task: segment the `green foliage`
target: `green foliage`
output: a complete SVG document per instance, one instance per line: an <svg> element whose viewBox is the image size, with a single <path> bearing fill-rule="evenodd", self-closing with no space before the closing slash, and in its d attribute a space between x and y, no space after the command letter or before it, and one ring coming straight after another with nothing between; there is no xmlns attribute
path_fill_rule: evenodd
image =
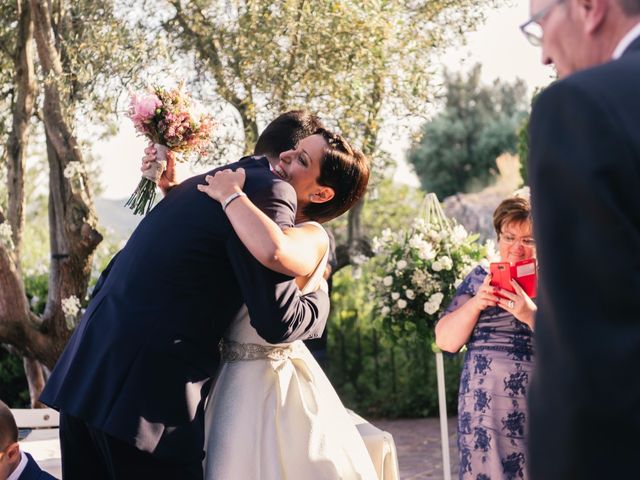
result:
<svg viewBox="0 0 640 480"><path fill-rule="evenodd" d="M424 125L421 140L408 155L408 160L414 167L424 189L435 193L441 198L463 191L480 189L488 184L497 173L495 161L500 154L506 152L515 153L517 146L517 132L526 111L526 86L520 79L511 84L498 81L488 87L480 82L481 67L477 65L466 78L459 74L445 73L446 98L444 110Z"/></svg>
<svg viewBox="0 0 640 480"><path fill-rule="evenodd" d="M328 350L329 354L329 376L345 405L363 415L371 417L401 417L432 416L438 414L438 404L435 362L430 343L416 331L394 338L380 327L380 321L374 320L371 313L373 304L366 287L371 276L364 266L362 276L354 279L352 267L341 270L334 277L334 289L332 293L332 313L329 322ZM445 355L445 370L447 407L450 412L455 412L462 357Z"/></svg>
<svg viewBox="0 0 640 480"><path fill-rule="evenodd" d="M518 153L520 161L520 173L525 185L528 183L528 162L529 140L529 128L530 114L524 118L518 131ZM537 88L534 92L531 101L531 106L533 106L539 95L545 89L541 88Z"/></svg>
<svg viewBox="0 0 640 480"><path fill-rule="evenodd" d="M528 182L528 165L529 133L528 134L529 126L529 117L524 119L524 120L521 126L518 131L518 154L520 162L520 174L524 184L526 185Z"/></svg>
<svg viewBox="0 0 640 480"><path fill-rule="evenodd" d="M22 357L11 353L0 345L0 399L13 408L28 408L30 404L30 400L27 381L24 374Z"/></svg>

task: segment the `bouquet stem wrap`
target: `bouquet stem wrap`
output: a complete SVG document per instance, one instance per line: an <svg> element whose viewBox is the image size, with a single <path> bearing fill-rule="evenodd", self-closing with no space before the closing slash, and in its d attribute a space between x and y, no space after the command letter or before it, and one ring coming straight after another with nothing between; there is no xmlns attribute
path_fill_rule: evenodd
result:
<svg viewBox="0 0 640 480"><path fill-rule="evenodd" d="M157 161L151 163L150 169L144 171L141 179L136 189L125 204L133 210L134 214L147 214L155 202L156 196L156 187L161 177L167 166L167 157L168 147L157 143L153 143L157 153Z"/></svg>

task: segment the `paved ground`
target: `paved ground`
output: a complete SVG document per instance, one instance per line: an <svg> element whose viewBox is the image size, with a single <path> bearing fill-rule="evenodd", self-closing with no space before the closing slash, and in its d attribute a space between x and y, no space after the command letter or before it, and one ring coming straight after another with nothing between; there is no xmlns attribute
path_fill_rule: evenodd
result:
<svg viewBox="0 0 640 480"><path fill-rule="evenodd" d="M441 436L438 418L421 419L375 420L370 421L377 427L387 431L393 435L397 450L400 474L401 480L421 480L425 479L436 480L444 479L442 463ZM448 422L451 465L451 478L456 480L458 470L457 459L456 434L456 418L450 418Z"/></svg>

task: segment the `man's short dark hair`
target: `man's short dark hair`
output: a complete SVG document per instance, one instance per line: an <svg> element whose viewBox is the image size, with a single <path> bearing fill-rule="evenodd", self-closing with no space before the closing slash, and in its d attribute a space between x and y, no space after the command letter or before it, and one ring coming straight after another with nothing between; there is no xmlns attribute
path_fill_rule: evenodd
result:
<svg viewBox="0 0 640 480"><path fill-rule="evenodd" d="M323 128L323 124L317 116L303 110L294 110L282 114L270 123L267 126L260 135L254 149L254 155L278 156L282 152L293 149L300 140L315 133L318 129Z"/></svg>
<svg viewBox="0 0 640 480"><path fill-rule="evenodd" d="M9 445L18 441L18 429L12 413L8 406L2 401L0 399L0 450L6 449Z"/></svg>

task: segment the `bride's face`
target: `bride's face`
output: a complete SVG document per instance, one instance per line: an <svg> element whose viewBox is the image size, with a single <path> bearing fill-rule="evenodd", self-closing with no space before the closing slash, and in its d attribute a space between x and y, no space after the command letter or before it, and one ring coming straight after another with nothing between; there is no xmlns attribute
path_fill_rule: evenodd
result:
<svg viewBox="0 0 640 480"><path fill-rule="evenodd" d="M307 203L326 201L328 187L321 186L316 182L320 175L321 164L325 149L329 146L322 135L312 135L301 139L295 148L281 153L279 157L279 162L274 168L275 173L294 187L297 195L299 212Z"/></svg>

